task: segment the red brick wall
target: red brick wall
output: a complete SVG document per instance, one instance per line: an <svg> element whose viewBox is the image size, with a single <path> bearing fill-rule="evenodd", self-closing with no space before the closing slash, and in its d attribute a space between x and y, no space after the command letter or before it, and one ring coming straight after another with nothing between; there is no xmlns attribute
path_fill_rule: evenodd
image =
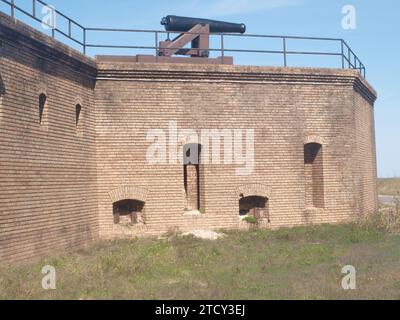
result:
<svg viewBox="0 0 400 320"><path fill-rule="evenodd" d="M239 189L249 185L255 185L266 191L257 195L268 197L271 222L272 227L295 225L307 223L335 223L353 221L359 210L354 200L361 196L354 188L355 181L368 185L375 177L374 156L365 160L368 178L361 177L355 168L359 145L365 143L364 138L356 139L357 133L355 111L360 108L355 98L358 94L354 87L356 82L372 92L367 83L359 80L358 74L350 70L262 68L257 67L131 64L109 63L100 64L95 94L96 104L100 230L102 236L139 233L143 230L134 229L130 230L112 224L111 209L112 204L107 193L125 186L146 191L147 224L145 230L149 233L159 233L175 227L185 229L199 227L240 227L238 220ZM210 129L253 128L255 132L255 167L253 175L244 177L236 176L234 165L204 165L204 214L196 216L184 215L185 201L183 169L181 165L149 165L146 161L146 153L149 143L146 139L147 132L152 129L163 129L167 132L169 121L176 121L180 129ZM323 163L323 188L313 190L319 208L306 209L304 145L309 142L320 143L323 151L316 160ZM368 192L373 200L366 213L371 213L376 202L376 192L371 186ZM371 101L362 113L372 114ZM322 180L318 167L314 175L316 180ZM373 127L362 127L372 135ZM375 154L371 147L370 155Z"/></svg>
<svg viewBox="0 0 400 320"><path fill-rule="evenodd" d="M17 261L42 256L51 252L61 252L66 248L81 247L98 237L96 186L94 114L93 110L93 92L95 71L95 64L84 58L76 58L61 45L42 36L43 42L32 41L34 37L39 39L42 35L19 24L15 24L2 17L0 35L2 44L0 62L0 74L3 91L0 112L0 261L10 260ZM77 135L75 121L75 106L79 100L82 105L84 118L83 135ZM39 121L39 93L46 93L47 120L40 126ZM44 45L45 40L52 47Z"/></svg>
<svg viewBox="0 0 400 320"><path fill-rule="evenodd" d="M0 98L0 261L19 261L85 245L98 238L162 233L171 229L218 228L241 228L247 225L239 220L239 197L260 196L268 199L268 217L262 225L273 227L300 225L308 223L336 223L352 221L359 215L372 213L377 208L375 145L373 107L376 92L353 70L251 67L207 65L184 65L96 62L24 25L1 15ZM185 213L186 201L183 164L150 165L145 157L150 143L146 138L150 129L163 129L167 134L170 121L176 123L179 129L192 129L198 132L203 129L253 129L255 140L255 161L253 174L239 177L235 171L243 165L200 163L200 188L201 214ZM140 216L146 222L135 225L114 224L113 204L126 198L146 203ZM313 176L313 193L319 208L308 208L306 201L307 175L304 160L304 144L321 143L323 152L318 155ZM39 125L39 93L46 93L47 125ZM77 104L82 106L81 122L77 129L75 110ZM322 189L315 181L321 181Z"/></svg>
<svg viewBox="0 0 400 320"><path fill-rule="evenodd" d="M357 210L360 215L365 215L377 209L377 177L376 155L374 111L370 104L361 94L357 93L354 98L355 108L354 107L355 117L355 134L356 138L355 161L356 178L354 182L355 183Z"/></svg>

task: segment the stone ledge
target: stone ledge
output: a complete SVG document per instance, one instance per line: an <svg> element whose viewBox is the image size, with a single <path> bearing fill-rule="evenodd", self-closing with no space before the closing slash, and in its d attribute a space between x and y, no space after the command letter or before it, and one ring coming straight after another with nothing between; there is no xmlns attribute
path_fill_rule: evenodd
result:
<svg viewBox="0 0 400 320"><path fill-rule="evenodd" d="M315 85L335 85L352 87L355 91L359 93L372 105L377 98L377 93L372 87L356 70L348 69L312 68L286 68L272 67L228 65L192 65L144 63L113 63L98 63L98 69L97 80L127 81L178 82L233 83L246 83L259 84L274 83L279 84L302 85L306 84Z"/></svg>

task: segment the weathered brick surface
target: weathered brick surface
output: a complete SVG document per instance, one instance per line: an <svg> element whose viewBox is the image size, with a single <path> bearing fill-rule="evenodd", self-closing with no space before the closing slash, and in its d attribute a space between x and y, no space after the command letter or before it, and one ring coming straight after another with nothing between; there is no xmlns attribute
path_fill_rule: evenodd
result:
<svg viewBox="0 0 400 320"><path fill-rule="evenodd" d="M112 204L106 196L109 191L125 185L148 190L146 232L157 233L178 227L183 230L196 227L238 227L239 190L249 185L264 186L251 193L269 198L270 226L275 227L308 223L335 223L351 221L360 213L372 213L376 207L376 173L372 114L373 90L352 70L289 69L229 66L180 66L127 63L99 63L98 79L95 88L100 231L102 236L138 233L134 228L130 233L124 227L113 225L110 208ZM185 202L182 165L149 166L146 162L146 151L149 145L146 135L149 130L158 128L167 131L169 121L176 121L179 129L210 129L253 128L255 132L255 171L248 177L237 177L234 165L215 165L201 166L204 176L203 216L184 215ZM323 184L322 196L315 185L312 192L317 194L318 209L306 206L306 168L304 162L304 143L321 143L323 151L317 161L322 162L323 170L316 169L315 179ZM356 204L355 200L369 205L362 207ZM365 165L359 168L360 157ZM366 118L360 123L360 116Z"/></svg>
<svg viewBox="0 0 400 320"><path fill-rule="evenodd" d="M97 202L96 195L95 131L93 105L94 78L96 73L95 64L83 57L78 59L61 45L20 24L15 24L1 15L0 38L2 44L0 62L0 70L1 84L5 91L1 94L0 143L0 261L19 261L41 256L50 252L59 252L66 248L80 247L98 238ZM82 105L84 118L84 131L81 137L76 131L75 120L75 106L79 100ZM43 92L47 97L47 123L45 127L39 125L39 96ZM40 42L32 40L40 38Z"/></svg>
<svg viewBox="0 0 400 320"><path fill-rule="evenodd" d="M96 62L25 26L2 18L0 33L2 44L0 102L0 260L22 260L71 247L79 247L95 239L146 234L159 234L171 229L216 228L241 228L247 225L239 220L239 201L241 197L256 196L268 198L267 211L270 221L264 221L263 225L273 227L301 225L308 223L337 223L351 221L358 215L371 213L377 208L375 145L373 108L376 92L353 70L252 67L212 65L166 64L102 61ZM162 129L168 134L169 122L176 122L178 129L195 129L199 134L201 129L255 129L255 165L253 175L237 176L236 170L240 165L225 164L215 165L200 164L199 174L201 215L187 212L183 164L150 165L145 158L150 142L145 139L149 130ZM142 214L145 224L127 225L114 223L113 204L126 198L146 203ZM312 181L318 181L311 189L319 208L310 207L307 197L307 167L304 156L304 144L317 143L322 145L322 151L316 160ZM45 131L38 123L38 96L44 90L48 98L48 126ZM82 122L76 130L75 105L82 105ZM324 190L317 188L320 180Z"/></svg>

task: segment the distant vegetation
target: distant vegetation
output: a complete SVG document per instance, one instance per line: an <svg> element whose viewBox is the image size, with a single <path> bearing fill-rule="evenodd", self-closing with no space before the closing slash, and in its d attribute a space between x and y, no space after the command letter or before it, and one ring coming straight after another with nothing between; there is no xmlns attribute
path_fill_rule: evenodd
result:
<svg viewBox="0 0 400 320"><path fill-rule="evenodd" d="M400 178L382 178L378 180L378 186L379 194L381 195L385 195L400 196Z"/></svg>

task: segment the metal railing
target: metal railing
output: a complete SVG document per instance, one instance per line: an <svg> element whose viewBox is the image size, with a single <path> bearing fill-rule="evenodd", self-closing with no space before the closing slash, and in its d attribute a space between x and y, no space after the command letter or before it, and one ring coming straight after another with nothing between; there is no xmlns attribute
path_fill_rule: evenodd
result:
<svg viewBox="0 0 400 320"><path fill-rule="evenodd" d="M163 35L169 40L171 34L182 34L182 32L170 32L158 30L123 29L101 28L88 28L83 26L74 20L68 17L53 7L41 0L29 0L32 4L30 12L22 8L16 4L19 0L0 0L9 7L10 16L15 18L15 13L19 12L43 24L51 29L51 33L54 38L59 34L72 41L81 47L82 52L86 54L88 48L101 49L125 49L148 50L153 50L157 58L159 55L159 43ZM198 48L198 50L206 50L212 52L219 52L223 60L227 53L247 53L270 54L277 54L282 56L282 66L288 67L288 57L296 55L299 56L335 56L339 58L341 63L341 68L346 68L358 70L363 77L366 78L366 67L350 47L343 39L331 38L305 37L288 36L245 34L217 33L211 33L210 36L219 38L219 48ZM94 34L99 32L116 33L151 34L155 45L148 46L126 45L113 45L92 43L87 40L89 34ZM281 50L265 50L243 49L227 48L225 45L226 39L231 37L269 39L273 39L281 41ZM337 50L331 51L300 51L288 49L290 40L319 41L334 43L337 45ZM49 23L39 17L37 13L38 6L45 6L53 16ZM66 20L66 27L61 30L55 22L57 17ZM77 28L79 32L79 36L73 35L72 28ZM189 31L184 34L194 34ZM171 49L181 49L179 48L168 48Z"/></svg>
<svg viewBox="0 0 400 320"><path fill-rule="evenodd" d="M56 33L60 34L71 40L82 47L84 53L86 52L85 48L86 38L86 28L77 22L63 14L63 13L54 8L43 1L39 0L27 0L31 2L31 11L27 11L27 10L15 4L21 2L18 0L0 0L4 3L9 6L10 12L10 16L14 19L17 11L27 16L51 29L52 37L55 37ZM39 17L37 10L40 5L46 7L51 12L52 16L50 23L46 21L43 17ZM68 25L68 30L62 30L57 27L56 21L56 17L60 17L66 20ZM80 40L72 34L72 27L76 27L82 31L82 36Z"/></svg>

